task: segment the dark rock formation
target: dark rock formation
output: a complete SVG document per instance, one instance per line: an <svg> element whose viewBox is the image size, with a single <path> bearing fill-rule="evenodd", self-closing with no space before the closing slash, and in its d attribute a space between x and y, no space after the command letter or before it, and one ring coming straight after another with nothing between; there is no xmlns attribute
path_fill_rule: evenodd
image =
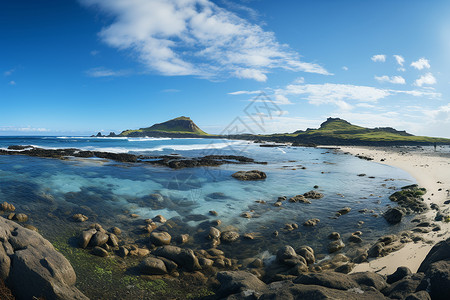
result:
<svg viewBox="0 0 450 300"><path fill-rule="evenodd" d="M264 172L256 170L251 170L253 171L239 171L233 174L232 173L232 177L236 178L236 179L244 181L255 180L262 180L266 178L267 176Z"/></svg>
<svg viewBox="0 0 450 300"><path fill-rule="evenodd" d="M76 275L72 267L66 258L61 254L55 250L51 243L46 240L36 232L24 228L16 223L0 217L0 279L4 280L18 299L34 299L32 297L50 299L65 299L63 300L76 299L83 300L88 298L75 288Z"/></svg>

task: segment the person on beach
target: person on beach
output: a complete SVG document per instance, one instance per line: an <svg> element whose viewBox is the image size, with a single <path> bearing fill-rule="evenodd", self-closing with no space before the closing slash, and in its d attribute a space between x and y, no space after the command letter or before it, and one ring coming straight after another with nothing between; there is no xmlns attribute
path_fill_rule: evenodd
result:
<svg viewBox="0 0 450 300"><path fill-rule="evenodd" d="M434 151L436 152L437 145L435 141L434 144Z"/></svg>

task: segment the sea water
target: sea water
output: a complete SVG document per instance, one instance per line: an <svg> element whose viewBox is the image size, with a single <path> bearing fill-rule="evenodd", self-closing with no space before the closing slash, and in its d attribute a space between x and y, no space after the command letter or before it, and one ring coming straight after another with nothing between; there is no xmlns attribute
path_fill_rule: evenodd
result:
<svg viewBox="0 0 450 300"><path fill-rule="evenodd" d="M15 204L18 212L23 212L30 216L29 223L37 227L46 238L55 239L66 227L76 230L83 230L87 225L70 222L70 216L76 213L83 213L89 217L89 222L97 222L108 228L112 226L120 227L130 241L139 237L135 230L145 219L161 215L182 225L173 230L179 233L188 233L195 238L188 246L201 249L204 238L197 227L220 218L222 230L237 230L240 234L253 233L257 238L251 241L240 241L236 244L218 246L229 255L239 258L262 256L263 252L273 254L279 246L288 244L293 246L310 245L319 253L326 253L329 232L338 231L345 237L358 230L363 232L363 240L368 244L382 235L399 231L405 228L405 223L393 226L388 224L381 216L389 205L395 205L387 197L402 186L415 183L413 178L404 171L372 161L367 161L333 150L296 147L261 147L254 142L209 139L127 138L47 137L0 137L0 148L6 148L10 145L31 145L46 148L70 148L151 155L176 154L188 157L194 157L213 154L242 155L268 164L230 164L217 167L204 167L176 170L165 167L138 163L130 164L98 159L83 159L75 158L63 160L22 156L0 156L0 200ZM316 190L324 195L322 199L311 200L311 204L283 202L281 208L273 205L280 196L292 197L313 190L317 184ZM230 176L235 172L256 169L267 173L267 179L260 181L239 181ZM321 220L316 227L305 227L300 224L312 218L317 218ZM287 223L297 223L301 228L289 232L283 229ZM346 215L336 217L336 211L348 206L352 210ZM244 212L250 212L253 218L247 219L240 216ZM139 215L138 219L129 218L131 213ZM212 216L209 211L216 211L219 216ZM371 213L361 213L364 208ZM267 202L262 204L255 201Z"/></svg>

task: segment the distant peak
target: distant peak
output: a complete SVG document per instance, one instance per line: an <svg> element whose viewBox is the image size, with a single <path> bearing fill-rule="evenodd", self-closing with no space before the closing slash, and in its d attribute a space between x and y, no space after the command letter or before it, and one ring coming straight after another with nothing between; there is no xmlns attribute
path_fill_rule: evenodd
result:
<svg viewBox="0 0 450 300"><path fill-rule="evenodd" d="M329 125L335 123L343 124L348 125L352 125L351 123L345 120L339 118L335 118L329 117L327 120L320 125L320 129L323 129Z"/></svg>

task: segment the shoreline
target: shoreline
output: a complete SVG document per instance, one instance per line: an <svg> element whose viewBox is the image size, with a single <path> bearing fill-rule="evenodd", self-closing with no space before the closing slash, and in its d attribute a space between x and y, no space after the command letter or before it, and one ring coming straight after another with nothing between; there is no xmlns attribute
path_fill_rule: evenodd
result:
<svg viewBox="0 0 450 300"><path fill-rule="evenodd" d="M349 153L356 156L357 155L373 158L373 162L392 166L403 170L410 174L417 182L419 186L427 189L424 199L428 206L433 203L437 204L441 209L445 211L447 205L443 203L450 199L447 191L450 187L450 153L428 152L426 153L417 148L370 147L356 146L339 146L340 151ZM392 274L399 266L407 266L414 274L423 260L434 245L439 242L447 239L450 235L450 223L438 222L441 227L441 231L427 233L423 235L425 241L414 243L408 243L401 249L386 256L356 265L352 273L368 271L372 271L384 275ZM429 221L433 221L436 214L435 210L431 209L421 215L417 215L423 217Z"/></svg>

